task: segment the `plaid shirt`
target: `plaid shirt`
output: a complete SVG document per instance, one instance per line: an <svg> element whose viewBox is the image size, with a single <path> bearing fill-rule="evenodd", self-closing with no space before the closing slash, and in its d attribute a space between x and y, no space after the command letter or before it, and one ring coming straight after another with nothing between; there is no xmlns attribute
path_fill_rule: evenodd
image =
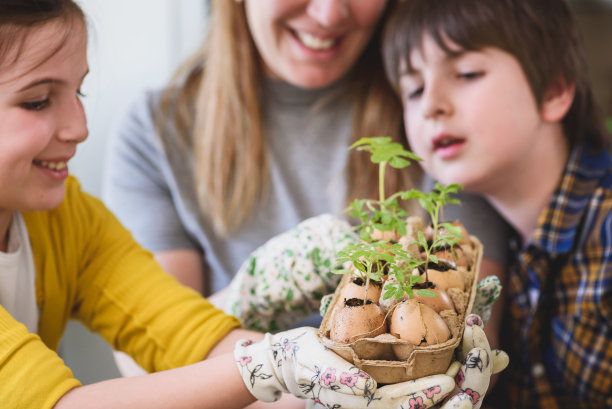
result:
<svg viewBox="0 0 612 409"><path fill-rule="evenodd" d="M612 168L610 155L606 152L592 153L584 146L573 150L559 187L553 196L549 206L541 213L533 238L526 247L514 246L516 263L509 273L508 290L510 324L504 328L511 331L503 335L503 347L510 355L510 367L501 376L498 386L505 391L496 388L494 400L503 400L513 408L612 408Z"/></svg>

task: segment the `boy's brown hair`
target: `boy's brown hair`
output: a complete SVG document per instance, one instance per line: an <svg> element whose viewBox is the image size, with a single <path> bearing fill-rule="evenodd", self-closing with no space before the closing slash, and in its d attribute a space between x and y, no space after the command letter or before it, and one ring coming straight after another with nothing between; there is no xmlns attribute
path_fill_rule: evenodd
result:
<svg viewBox="0 0 612 409"><path fill-rule="evenodd" d="M542 103L545 93L555 81L564 81L569 84L575 84L575 96L571 107L563 121L564 130L571 146L582 141L589 141L593 147L600 149L607 146L602 117L592 92L582 39L569 7L564 0L405 0L398 6L386 27L383 44L383 51L386 73L394 88L398 90L399 68L402 61L410 68L410 52L421 48L424 34L430 35L447 54L457 54L449 48L449 41L469 52L489 47L498 48L513 55L522 66L538 105Z"/></svg>

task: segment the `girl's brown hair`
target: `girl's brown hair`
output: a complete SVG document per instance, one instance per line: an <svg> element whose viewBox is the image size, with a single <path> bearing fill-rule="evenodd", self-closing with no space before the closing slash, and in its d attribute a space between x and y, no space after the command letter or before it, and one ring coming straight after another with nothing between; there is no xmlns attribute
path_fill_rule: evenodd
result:
<svg viewBox="0 0 612 409"><path fill-rule="evenodd" d="M384 34L384 58L387 75L397 91L400 62L405 62L410 67L410 51L420 49L424 33L430 35L445 52L455 54L449 47L449 41L468 51L478 50L487 47L499 48L513 55L521 64L537 102L541 104L546 92L555 81L562 80L575 85L575 95L573 103L563 122L565 133L572 146L581 141L589 141L595 149L607 146L602 117L591 88L583 42L570 10L564 0L409 0L402 3L391 18Z"/></svg>
<svg viewBox="0 0 612 409"><path fill-rule="evenodd" d="M75 22L85 23L85 16L80 7L73 0L38 0L34 1L12 0L1 0L0 5L0 69L14 63L18 58L27 37L33 28L52 21L59 21L56 46L49 50L46 57L37 63L42 64L45 60L56 53L63 45L66 39L72 32Z"/></svg>
<svg viewBox="0 0 612 409"><path fill-rule="evenodd" d="M246 221L260 199L268 180L268 173L265 144L258 93L263 73L261 60L250 34L243 5L230 0L213 0L209 29L204 47L175 74L176 81L164 92L157 115L158 132L163 136L169 120L186 145L195 152L195 181L201 211L214 221L218 233L227 234ZM405 144L400 103L385 78L380 51L381 27L396 0L391 0L367 49L355 64L350 85L355 101L353 141L365 136L388 135L397 141ZM377 197L377 169L365 154L354 152L349 163L349 201L356 197ZM410 186L408 174L406 170L393 172L388 179L388 188L394 190Z"/></svg>

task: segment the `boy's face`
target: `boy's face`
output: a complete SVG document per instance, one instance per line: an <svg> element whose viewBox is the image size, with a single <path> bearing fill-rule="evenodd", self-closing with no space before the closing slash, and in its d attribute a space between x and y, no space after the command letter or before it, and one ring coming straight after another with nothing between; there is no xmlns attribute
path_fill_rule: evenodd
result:
<svg viewBox="0 0 612 409"><path fill-rule="evenodd" d="M489 195L505 185L505 179L521 175L537 161L532 146L543 141L538 136L544 128L538 106L524 72L517 59L509 53L496 48L485 48L476 52L463 52L449 56L430 36L424 36L422 49L413 51L410 56L413 73L401 67L400 84L404 109L404 116L409 143L414 152L425 160L421 164L427 172L444 184L460 183L467 189ZM460 50L451 43L451 49L456 52Z"/></svg>
<svg viewBox="0 0 612 409"><path fill-rule="evenodd" d="M77 144L83 141L88 134L84 111L78 94L84 77L88 70L86 54L87 35L83 26L79 24L79 30L70 33L63 44L59 43L57 21L52 21L30 33L21 49L20 54L16 55L17 50L10 50L0 73L0 218L14 211L43 210L57 206L64 197L64 182L68 174L67 162L75 155ZM8 58L16 56L16 60L11 62Z"/></svg>

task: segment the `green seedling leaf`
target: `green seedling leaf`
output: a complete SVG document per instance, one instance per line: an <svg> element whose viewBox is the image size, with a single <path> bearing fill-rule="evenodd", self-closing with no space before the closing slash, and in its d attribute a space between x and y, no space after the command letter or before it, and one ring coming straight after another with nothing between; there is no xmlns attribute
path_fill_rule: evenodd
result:
<svg viewBox="0 0 612 409"><path fill-rule="evenodd" d="M423 248L427 248L428 246L428 244L425 236L420 230L417 234L418 241L417 242L418 245Z"/></svg>
<svg viewBox="0 0 612 409"><path fill-rule="evenodd" d="M417 295L427 297L436 297L437 295L436 293L430 290L424 289L419 289L414 292L417 294Z"/></svg>

